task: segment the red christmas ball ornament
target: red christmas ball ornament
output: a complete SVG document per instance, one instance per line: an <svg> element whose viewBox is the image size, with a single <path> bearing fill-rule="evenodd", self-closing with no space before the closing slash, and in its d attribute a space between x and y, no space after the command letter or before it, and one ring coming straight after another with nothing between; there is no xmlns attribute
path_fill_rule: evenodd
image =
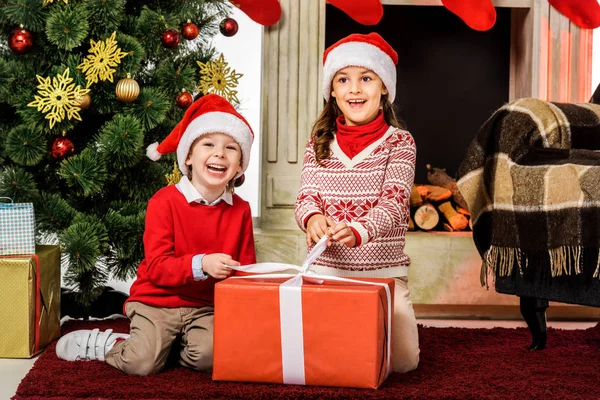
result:
<svg viewBox="0 0 600 400"><path fill-rule="evenodd" d="M180 38L179 37L179 32L174 29L170 29L166 31L161 35L161 40L164 47L168 48L172 48L176 47L179 43Z"/></svg>
<svg viewBox="0 0 600 400"><path fill-rule="evenodd" d="M234 183L234 187L239 187L243 185L245 181L245 174L243 174L238 177L238 179L237 177Z"/></svg>
<svg viewBox="0 0 600 400"><path fill-rule="evenodd" d="M52 157L58 160L65 158L65 157L73 154L75 150L74 145L71 140L64 136L60 137L57 137L54 141L52 145L51 152Z"/></svg>
<svg viewBox="0 0 600 400"><path fill-rule="evenodd" d="M21 25L21 27L14 29L9 36L8 41L8 46L14 53L22 55L29 52L33 46L33 34L29 30L25 29Z"/></svg>
<svg viewBox="0 0 600 400"><path fill-rule="evenodd" d="M179 108L184 109L188 108L193 102L193 98L191 94L184 89L182 89L181 93L177 96L176 103Z"/></svg>
<svg viewBox="0 0 600 400"><path fill-rule="evenodd" d="M184 38L188 40L192 40L196 38L198 36L199 32L198 26L191 22L191 20L187 20L187 22L182 25L181 34Z"/></svg>
<svg viewBox="0 0 600 400"><path fill-rule="evenodd" d="M224 36L229 37L233 36L237 33L238 29L238 24L236 20L232 18L227 18L223 20L222 20L219 27L221 32Z"/></svg>

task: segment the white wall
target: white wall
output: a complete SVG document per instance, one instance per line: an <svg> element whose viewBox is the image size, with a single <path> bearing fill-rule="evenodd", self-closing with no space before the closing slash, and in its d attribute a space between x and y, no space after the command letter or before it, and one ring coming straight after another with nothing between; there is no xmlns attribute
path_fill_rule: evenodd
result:
<svg viewBox="0 0 600 400"><path fill-rule="evenodd" d="M217 51L223 54L230 67L243 75L239 81L237 98L241 101L238 110L247 120L251 126L255 135L255 139L252 147L249 166L245 174L245 183L240 187L236 189L236 193L246 200L250 202L253 216L258 217L260 208L259 202L260 196L260 149L261 143L260 136L261 96L261 68L263 27L253 21L237 8L233 7L232 17L238 22L239 28L237 34L231 37L226 37L220 33L215 36L213 44Z"/></svg>

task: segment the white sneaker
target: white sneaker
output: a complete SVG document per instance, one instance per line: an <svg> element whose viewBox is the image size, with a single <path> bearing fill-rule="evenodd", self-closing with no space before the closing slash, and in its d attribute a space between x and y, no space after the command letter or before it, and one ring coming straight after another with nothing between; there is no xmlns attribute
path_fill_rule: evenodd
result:
<svg viewBox="0 0 600 400"><path fill-rule="evenodd" d="M56 353L58 358L69 361L84 360L97 360L104 361L105 354L113 347L117 339L128 339L130 335L119 333L112 333L112 328L100 333L98 328L91 330L79 330L71 332L61 337L57 343L56 348Z"/></svg>

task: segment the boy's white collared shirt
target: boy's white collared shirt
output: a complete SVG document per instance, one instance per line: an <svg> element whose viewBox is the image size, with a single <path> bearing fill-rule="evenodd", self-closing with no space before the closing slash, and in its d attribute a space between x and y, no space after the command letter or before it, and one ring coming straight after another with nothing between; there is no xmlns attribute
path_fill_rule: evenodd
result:
<svg viewBox="0 0 600 400"><path fill-rule="evenodd" d="M180 192L184 195L188 203L196 202L205 205L214 206L223 201L230 205L233 205L233 200L232 193L226 190L223 193L219 198L210 203L202 197L202 196L192 184L187 176L183 176L179 182L176 186Z"/></svg>
<svg viewBox="0 0 600 400"><path fill-rule="evenodd" d="M214 206L220 203L221 201L225 201L227 204L232 205L233 201L232 193L226 190L225 190L221 196L214 201L210 203L202 197L202 196L192 184L189 180L187 176L183 176L178 184L176 184L176 188L183 194L187 202L190 203L196 202L203 205ZM205 254L198 254L193 256L192 261L192 271L195 281L207 280L208 276L202 269L202 260Z"/></svg>

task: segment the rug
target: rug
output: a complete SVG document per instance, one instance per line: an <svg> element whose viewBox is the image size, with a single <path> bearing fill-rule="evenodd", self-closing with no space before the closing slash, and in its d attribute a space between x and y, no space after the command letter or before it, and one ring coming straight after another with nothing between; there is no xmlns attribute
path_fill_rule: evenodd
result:
<svg viewBox="0 0 600 400"><path fill-rule="evenodd" d="M200 373L175 365L169 366L162 372L148 377L128 376L102 362L69 362L57 359L55 352L55 341L46 349L20 384L13 400L50 399L309 399L545 399L600 399L600 326L583 330L569 330L549 329L547 349L540 351L529 352L526 348L530 341L529 332L524 328L469 329L465 328L435 328L419 326L421 356L419 369L405 374L393 373L378 390L225 382L213 382L209 374ZM128 319L103 321L67 321L62 328L62 334L76 329L111 328L118 332L128 332Z"/></svg>

